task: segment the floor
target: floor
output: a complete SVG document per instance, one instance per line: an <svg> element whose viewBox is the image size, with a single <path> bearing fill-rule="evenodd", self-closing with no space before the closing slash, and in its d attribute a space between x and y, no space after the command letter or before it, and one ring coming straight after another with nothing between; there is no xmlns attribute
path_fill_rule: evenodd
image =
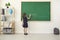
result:
<svg viewBox="0 0 60 40"><path fill-rule="evenodd" d="M60 40L60 35L48 34L30 34L26 36L22 34L11 34L13 35L9 34L10 35L5 34L4 35L0 35L0 40Z"/></svg>

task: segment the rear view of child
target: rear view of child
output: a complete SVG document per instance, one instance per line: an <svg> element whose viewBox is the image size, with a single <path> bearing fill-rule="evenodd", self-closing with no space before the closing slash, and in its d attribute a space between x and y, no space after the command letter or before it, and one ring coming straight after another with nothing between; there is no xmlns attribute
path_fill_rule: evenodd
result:
<svg viewBox="0 0 60 40"><path fill-rule="evenodd" d="M28 35L27 31L28 25L28 19L30 19L31 15L28 17L27 16L25 12L23 15L23 25L24 31L24 35Z"/></svg>

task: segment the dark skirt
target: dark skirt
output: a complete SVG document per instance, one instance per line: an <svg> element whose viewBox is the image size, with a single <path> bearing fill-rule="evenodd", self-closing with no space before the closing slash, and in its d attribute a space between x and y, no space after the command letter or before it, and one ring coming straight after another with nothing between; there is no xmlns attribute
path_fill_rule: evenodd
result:
<svg viewBox="0 0 60 40"><path fill-rule="evenodd" d="M23 27L25 28L28 28L28 23L23 23Z"/></svg>

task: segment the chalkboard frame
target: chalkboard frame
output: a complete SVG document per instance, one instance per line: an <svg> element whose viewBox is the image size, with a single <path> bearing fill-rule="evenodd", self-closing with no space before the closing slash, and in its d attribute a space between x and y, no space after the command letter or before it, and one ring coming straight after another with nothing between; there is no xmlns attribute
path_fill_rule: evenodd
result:
<svg viewBox="0 0 60 40"><path fill-rule="evenodd" d="M51 2L49 0L50 6L50 11L49 20L30 20L29 18L29 21L51 21ZM22 3L24 2L21 2L21 16L23 12L22 11ZM22 20L22 15L21 18Z"/></svg>

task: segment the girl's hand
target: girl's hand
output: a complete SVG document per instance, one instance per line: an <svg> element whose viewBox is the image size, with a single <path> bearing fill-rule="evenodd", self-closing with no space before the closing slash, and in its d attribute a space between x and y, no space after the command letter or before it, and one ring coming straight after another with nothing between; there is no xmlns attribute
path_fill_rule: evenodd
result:
<svg viewBox="0 0 60 40"><path fill-rule="evenodd" d="M31 18L31 14L29 14L30 19Z"/></svg>
<svg viewBox="0 0 60 40"><path fill-rule="evenodd" d="M29 14L28 17L28 19L31 19L31 14Z"/></svg>

